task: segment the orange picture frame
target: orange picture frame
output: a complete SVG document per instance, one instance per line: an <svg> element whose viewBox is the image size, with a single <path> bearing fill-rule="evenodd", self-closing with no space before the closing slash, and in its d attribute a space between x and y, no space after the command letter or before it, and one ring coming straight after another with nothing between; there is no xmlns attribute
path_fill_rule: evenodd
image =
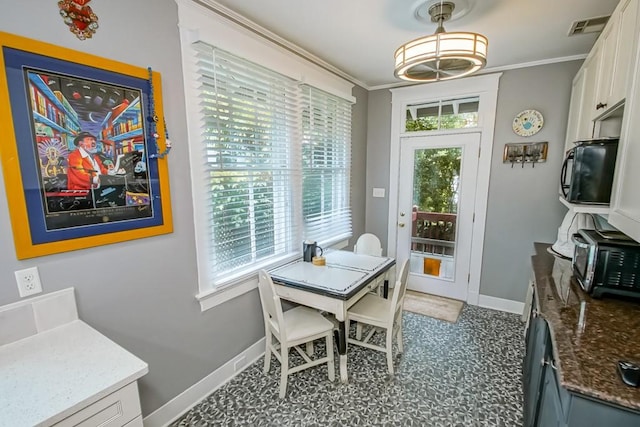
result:
<svg viewBox="0 0 640 427"><path fill-rule="evenodd" d="M169 233L173 231L167 158L160 154L166 148L160 73L147 69L11 34L0 32L0 126L3 130L3 142L0 146L0 157L17 259L23 259L88 248ZM77 185L77 170L88 171L89 180ZM78 166L71 153L76 151L74 158L93 159L89 166ZM85 149L83 136L93 137L93 146Z"/></svg>

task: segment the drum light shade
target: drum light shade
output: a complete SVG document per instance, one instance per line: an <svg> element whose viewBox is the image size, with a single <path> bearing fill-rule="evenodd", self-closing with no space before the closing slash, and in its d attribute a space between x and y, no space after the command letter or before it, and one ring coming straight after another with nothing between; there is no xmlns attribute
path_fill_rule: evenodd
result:
<svg viewBox="0 0 640 427"><path fill-rule="evenodd" d="M468 32L445 32L442 23L450 17L454 7L453 3L445 2L432 6L429 11L433 21L439 24L435 34L423 37L406 43L395 51L395 76L404 80L426 82L452 79L469 75L483 68L486 64L488 41L486 37L480 34Z"/></svg>

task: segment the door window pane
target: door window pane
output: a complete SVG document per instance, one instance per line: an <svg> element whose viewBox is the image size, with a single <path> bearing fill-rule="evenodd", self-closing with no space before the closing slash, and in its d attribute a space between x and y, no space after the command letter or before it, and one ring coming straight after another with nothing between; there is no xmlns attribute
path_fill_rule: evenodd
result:
<svg viewBox="0 0 640 427"><path fill-rule="evenodd" d="M436 148L414 150L414 166L411 253L411 272L454 280L455 263L457 218L459 202L460 171L462 152L462 148Z"/></svg>

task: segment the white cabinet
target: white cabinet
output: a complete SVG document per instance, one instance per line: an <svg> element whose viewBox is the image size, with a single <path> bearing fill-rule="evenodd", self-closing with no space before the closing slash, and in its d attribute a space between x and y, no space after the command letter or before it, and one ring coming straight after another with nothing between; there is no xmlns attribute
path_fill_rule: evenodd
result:
<svg viewBox="0 0 640 427"><path fill-rule="evenodd" d="M632 69L635 45L638 17L638 0L622 0L616 11L618 14L618 31L616 53L612 76L611 80L612 82L607 102L612 106L625 98L632 78Z"/></svg>
<svg viewBox="0 0 640 427"><path fill-rule="evenodd" d="M600 58L600 67L597 81L595 101L591 106L591 119L596 118L625 99L631 76L630 72L631 58L633 57L634 39L637 23L638 0L621 0L612 15L599 38L598 43L601 47Z"/></svg>
<svg viewBox="0 0 640 427"><path fill-rule="evenodd" d="M587 139L593 137L593 128L594 124L593 120L596 114L596 102L598 79L600 75L600 71L602 54L602 44L600 39L594 47L585 61L582 68L584 73L584 86L582 101L582 111L580 118L578 129L578 139Z"/></svg>
<svg viewBox="0 0 640 427"><path fill-rule="evenodd" d="M621 0L612 15L599 38L573 81L569 118L565 146L566 150L572 146L574 141L594 137L594 120L610 114L612 108L620 105L626 97L634 70L632 66L638 22L638 4L640 0Z"/></svg>
<svg viewBox="0 0 640 427"><path fill-rule="evenodd" d="M573 147L575 141L591 138L593 136L594 124L593 120L595 109L591 107L595 105L596 93L596 87L600 64L600 56L601 52L600 43L597 43L592 50L573 80L566 137L565 142L565 151Z"/></svg>
<svg viewBox="0 0 640 427"><path fill-rule="evenodd" d="M584 95L585 83L585 75L584 68L581 68L573 79L567 128L565 144L565 152L575 145L573 143L581 138L580 134L584 112L582 100Z"/></svg>
<svg viewBox="0 0 640 427"><path fill-rule="evenodd" d="M640 52L636 52L634 64L633 79L629 95L626 101L621 135L619 144L609 219L609 223L636 240L640 242L640 195L638 191L638 186L640 182L640 127L640 85ZM639 36L634 32L634 40ZM640 48L639 44L635 49Z"/></svg>
<svg viewBox="0 0 640 427"><path fill-rule="evenodd" d="M141 409L138 394L137 383L134 381L126 386L90 405L58 423L54 424L54 427L72 427L76 426L85 427L121 427L126 425L126 427L142 426L141 415Z"/></svg>
<svg viewBox="0 0 640 427"><path fill-rule="evenodd" d="M618 37L618 22L615 11L602 33L599 40L600 48L600 67L598 71L598 77L596 85L596 92L593 104L591 106L590 115L593 120L600 115L613 105L611 98L611 91L615 77L613 75L616 58Z"/></svg>

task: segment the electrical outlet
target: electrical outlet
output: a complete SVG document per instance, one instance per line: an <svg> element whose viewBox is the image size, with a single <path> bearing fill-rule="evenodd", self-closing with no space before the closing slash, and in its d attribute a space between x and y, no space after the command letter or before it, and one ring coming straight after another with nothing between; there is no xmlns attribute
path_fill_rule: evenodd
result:
<svg viewBox="0 0 640 427"><path fill-rule="evenodd" d="M31 267L31 268L15 271L15 275L18 287L20 297L24 297L42 292L42 288L37 267Z"/></svg>

